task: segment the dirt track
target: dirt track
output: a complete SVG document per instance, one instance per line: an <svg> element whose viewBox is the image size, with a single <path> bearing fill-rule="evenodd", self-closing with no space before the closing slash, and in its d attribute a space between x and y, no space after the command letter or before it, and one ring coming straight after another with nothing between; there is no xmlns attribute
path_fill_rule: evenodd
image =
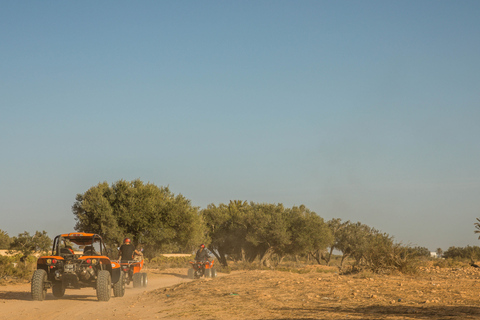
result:
<svg viewBox="0 0 480 320"><path fill-rule="evenodd" d="M45 301L33 301L31 298L30 287L30 283L0 286L0 319L36 319L40 320L65 319L132 319L143 319L142 315L147 310L138 307L137 302L150 291L160 288L170 286L191 280L186 277L186 269L179 269L165 272L160 272L152 270L148 271L148 284L147 288L133 288L131 284L126 287L125 297L117 298L112 297L109 302L98 302L96 296L96 291L92 288L85 288L78 290L66 290L64 298L58 299L54 298L50 290L49 290Z"/></svg>

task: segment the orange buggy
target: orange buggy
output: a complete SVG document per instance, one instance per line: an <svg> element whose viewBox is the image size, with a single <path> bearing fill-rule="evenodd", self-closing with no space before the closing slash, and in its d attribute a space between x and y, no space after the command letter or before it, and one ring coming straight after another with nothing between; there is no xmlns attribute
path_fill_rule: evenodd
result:
<svg viewBox="0 0 480 320"><path fill-rule="evenodd" d="M214 261L214 260L210 261L206 260L207 261L202 261L197 260L188 262L191 264L192 268L188 270L188 278L193 279L198 279L203 276L205 276L205 278L215 278L217 275L216 269L213 267Z"/></svg>
<svg viewBox="0 0 480 320"><path fill-rule="evenodd" d="M96 294L99 301L106 301L110 300L112 288L115 297L122 297L125 292L125 284L124 275L119 264L109 258L111 250L107 249L100 235L91 233L77 232L73 232L59 235L54 238L53 246L51 254L39 257L37 261L37 269L34 271L31 282L31 291L32 299L36 301L41 301L45 299L47 294L47 289L52 289L52 293L55 298L59 298L63 297L65 293L65 289L80 289L86 287L91 287L96 289Z"/></svg>
<svg viewBox="0 0 480 320"><path fill-rule="evenodd" d="M144 261L143 259L140 261L133 260L124 263L119 261L121 268L125 275L125 282L128 286L130 282L133 282L133 288L145 287L147 286L148 280L147 273L143 272L140 272L143 267Z"/></svg>

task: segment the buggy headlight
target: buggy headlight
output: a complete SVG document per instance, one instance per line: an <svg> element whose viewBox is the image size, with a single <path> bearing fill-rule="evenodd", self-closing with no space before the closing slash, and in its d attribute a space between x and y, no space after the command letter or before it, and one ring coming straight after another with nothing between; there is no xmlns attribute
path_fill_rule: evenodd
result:
<svg viewBox="0 0 480 320"><path fill-rule="evenodd" d="M52 260L51 259L47 259L46 262L47 264L51 264Z"/></svg>
<svg viewBox="0 0 480 320"><path fill-rule="evenodd" d="M92 261L92 264L96 264L97 263L97 259L92 259L91 263Z"/></svg>

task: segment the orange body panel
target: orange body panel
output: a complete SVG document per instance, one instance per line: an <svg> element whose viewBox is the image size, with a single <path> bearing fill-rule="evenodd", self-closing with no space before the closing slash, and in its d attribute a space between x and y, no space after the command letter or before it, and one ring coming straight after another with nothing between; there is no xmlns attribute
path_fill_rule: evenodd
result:
<svg viewBox="0 0 480 320"><path fill-rule="evenodd" d="M126 263L119 263L119 265L125 266L129 266L133 273L137 273L140 272L143 267L144 262L143 258L141 261L133 261Z"/></svg>

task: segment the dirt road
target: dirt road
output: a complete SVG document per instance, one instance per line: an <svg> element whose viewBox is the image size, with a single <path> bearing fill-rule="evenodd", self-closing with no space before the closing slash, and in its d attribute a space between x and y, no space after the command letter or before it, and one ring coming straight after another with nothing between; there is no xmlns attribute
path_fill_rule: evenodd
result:
<svg viewBox="0 0 480 320"><path fill-rule="evenodd" d="M131 284L126 287L125 296L120 298L113 297L107 302L98 302L96 296L96 291L92 288L85 288L78 290L71 290L67 289L63 298L59 299L54 298L50 290L49 290L45 301L33 301L31 298L30 287L30 283L0 286L0 319L23 319L49 320L56 319L67 319L71 320L80 319L134 319L138 320L142 319L141 314L146 312L143 306L138 306L137 302L150 291L163 287L167 287L184 282L192 281L186 277L186 269L162 271L148 270L148 286L145 288L133 288Z"/></svg>

